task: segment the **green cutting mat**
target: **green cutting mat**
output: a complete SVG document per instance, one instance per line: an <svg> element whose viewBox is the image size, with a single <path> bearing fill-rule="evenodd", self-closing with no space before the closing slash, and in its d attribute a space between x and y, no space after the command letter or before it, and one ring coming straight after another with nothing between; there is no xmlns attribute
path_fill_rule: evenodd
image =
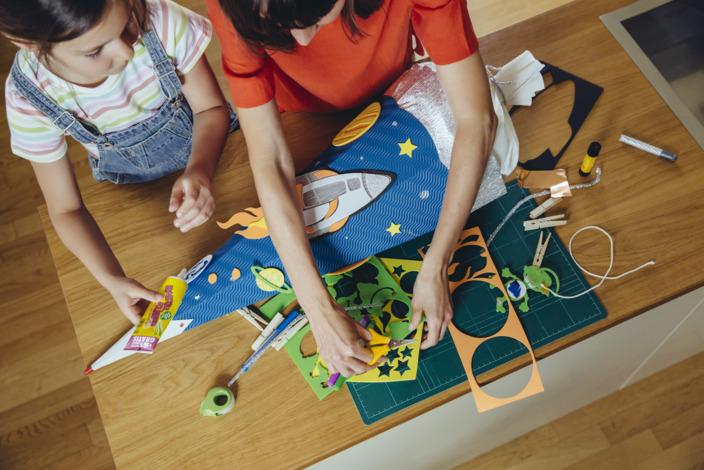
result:
<svg viewBox="0 0 704 470"><path fill-rule="evenodd" d="M348 383L348 387L365 424L370 424L465 381L467 377L451 337L448 333L436 346L421 352L418 373L415 381L380 384ZM593 292L571 300L563 300L530 291L529 312L522 312L514 306L533 348L537 349L606 317L607 313ZM468 283L453 294L455 308L454 323L462 332L483 337L498 331L505 322L506 314L496 312L496 290L491 291L485 283ZM524 266L531 265L537 247L540 230L524 232L522 223L537 204L532 200L523 204L501 230L488 249L499 273L505 266L520 277ZM555 271L560 279L560 293L564 295L579 294L590 287L555 233L553 232L542 265ZM514 181L507 185L507 194L473 213L468 220L466 227L479 226L486 240L513 206L529 193ZM473 369L476 376L527 353L527 348L510 338L496 338L482 343L473 357ZM432 237L431 233L379 254L378 258L421 259L418 248L428 245Z"/></svg>

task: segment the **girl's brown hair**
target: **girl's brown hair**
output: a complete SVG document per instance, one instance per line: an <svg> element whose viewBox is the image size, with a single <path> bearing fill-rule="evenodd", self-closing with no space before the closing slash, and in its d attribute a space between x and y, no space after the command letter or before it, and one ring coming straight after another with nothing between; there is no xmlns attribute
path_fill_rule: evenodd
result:
<svg viewBox="0 0 704 470"><path fill-rule="evenodd" d="M125 1L130 2L141 31L149 30L150 24L146 0L1 0L0 5L0 33L14 41L38 46L38 57L43 60L50 54L52 46L57 43L74 39L86 33L98 23L109 6L118 1Z"/></svg>

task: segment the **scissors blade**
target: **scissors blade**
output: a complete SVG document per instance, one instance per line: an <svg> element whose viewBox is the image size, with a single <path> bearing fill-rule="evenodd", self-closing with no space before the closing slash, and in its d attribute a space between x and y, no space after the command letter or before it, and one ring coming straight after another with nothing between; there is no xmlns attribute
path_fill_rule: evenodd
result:
<svg viewBox="0 0 704 470"><path fill-rule="evenodd" d="M410 344L415 343L419 340L415 339L403 339L399 340L397 339L393 339L389 341L388 345L389 349L392 349L400 347L406 345Z"/></svg>

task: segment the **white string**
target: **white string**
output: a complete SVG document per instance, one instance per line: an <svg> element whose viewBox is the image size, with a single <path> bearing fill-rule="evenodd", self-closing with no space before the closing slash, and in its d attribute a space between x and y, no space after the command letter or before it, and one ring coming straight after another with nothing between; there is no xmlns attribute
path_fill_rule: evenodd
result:
<svg viewBox="0 0 704 470"><path fill-rule="evenodd" d="M538 193L528 195L523 198L517 203L514 206L495 229L486 241L486 246L489 247L498 233L508 220L509 220L522 204L532 199L552 193L549 189ZM595 179L586 183L573 185L569 185L569 189L579 189L591 187L599 182L601 177L601 168L596 168L596 175Z"/></svg>
<svg viewBox="0 0 704 470"><path fill-rule="evenodd" d="M626 380L619 388L619 391L626 387L633 378L641 369L654 355L665 343L684 323L699 307L704 301L703 297L697 304L679 323L660 343L646 358L639 366Z"/></svg>
<svg viewBox="0 0 704 470"><path fill-rule="evenodd" d="M574 233L569 242L569 252L574 262L584 273L601 279L598 284L583 292L572 296L566 296L560 295L543 285L541 287L545 288L556 297L564 299L574 299L590 292L603 284L606 279L615 280L637 271L649 265L655 264L655 261L650 261L636 268L617 276L608 276L613 266L614 258L614 243L612 238L606 231L599 227L595 226L585 226ZM610 263L606 272L602 275L595 274L587 270L577 262L572 252L572 244L576 235L587 229L594 229L598 230L607 236L610 242Z"/></svg>

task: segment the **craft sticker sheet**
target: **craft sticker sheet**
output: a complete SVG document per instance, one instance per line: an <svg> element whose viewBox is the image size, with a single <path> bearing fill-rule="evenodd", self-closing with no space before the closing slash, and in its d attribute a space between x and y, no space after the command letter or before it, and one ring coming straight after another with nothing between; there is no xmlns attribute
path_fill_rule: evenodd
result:
<svg viewBox="0 0 704 470"><path fill-rule="evenodd" d="M358 323L366 314L369 318L368 328L372 328L378 333L391 339L416 339L416 342L388 351L388 361L375 369L346 380L357 382L389 382L414 380L417 372L423 323L413 333L408 329L411 313L411 305L408 297L376 258L372 257L365 263L345 272L322 276L330 292L340 305L350 309L349 313ZM315 348L310 326L308 325L286 343L285 348L317 396L322 399L334 390L326 385L330 375ZM382 304L367 308L356 308L360 306Z"/></svg>

